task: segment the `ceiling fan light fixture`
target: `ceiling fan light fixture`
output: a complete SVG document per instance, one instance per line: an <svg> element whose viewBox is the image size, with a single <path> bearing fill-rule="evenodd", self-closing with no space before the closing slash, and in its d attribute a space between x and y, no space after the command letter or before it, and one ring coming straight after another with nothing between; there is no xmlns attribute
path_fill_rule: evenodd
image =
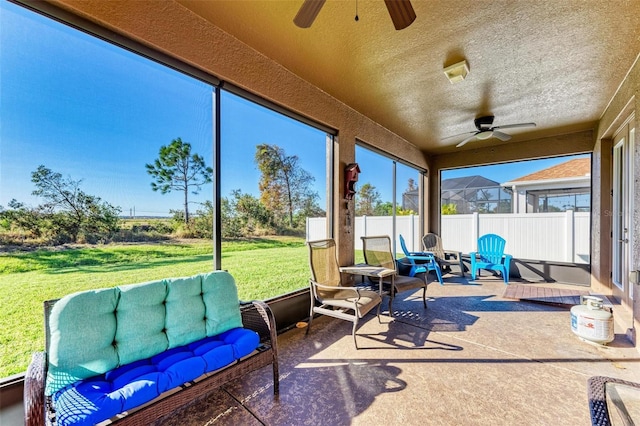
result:
<svg viewBox="0 0 640 426"><path fill-rule="evenodd" d="M465 79L469 72L469 68L466 59L462 61L444 68L444 73L449 80L453 84L462 81Z"/></svg>
<svg viewBox="0 0 640 426"><path fill-rule="evenodd" d="M483 131L479 133L476 134L476 138L479 140L485 140L491 138L493 135L493 131L487 130L488 131Z"/></svg>

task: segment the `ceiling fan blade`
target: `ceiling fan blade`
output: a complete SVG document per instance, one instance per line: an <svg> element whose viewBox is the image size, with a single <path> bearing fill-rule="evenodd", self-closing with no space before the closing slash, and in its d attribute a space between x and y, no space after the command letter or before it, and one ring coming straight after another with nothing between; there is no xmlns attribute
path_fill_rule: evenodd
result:
<svg viewBox="0 0 640 426"><path fill-rule="evenodd" d="M528 123L522 123L506 125L500 126L496 126L492 128L494 129L499 129L512 128L531 127L536 127L536 124L532 122Z"/></svg>
<svg viewBox="0 0 640 426"><path fill-rule="evenodd" d="M309 28L312 24L320 11L326 0L304 0L304 2L300 8L293 21L295 25L301 28Z"/></svg>
<svg viewBox="0 0 640 426"><path fill-rule="evenodd" d="M396 30L401 30L409 26L416 19L416 15L412 6L410 0L385 0L385 3Z"/></svg>
<svg viewBox="0 0 640 426"><path fill-rule="evenodd" d="M469 132L464 132L459 134L448 136L444 138L441 139L441 141L445 141L446 140L456 138L465 135L471 134L475 134L478 132L476 131L467 131Z"/></svg>
<svg viewBox="0 0 640 426"><path fill-rule="evenodd" d="M507 141L511 139L511 136L507 134L494 129L492 133L493 133L493 137L495 137L502 141Z"/></svg>
<svg viewBox="0 0 640 426"><path fill-rule="evenodd" d="M476 134L473 135L468 137L456 145L456 147L461 147L468 143L476 138Z"/></svg>

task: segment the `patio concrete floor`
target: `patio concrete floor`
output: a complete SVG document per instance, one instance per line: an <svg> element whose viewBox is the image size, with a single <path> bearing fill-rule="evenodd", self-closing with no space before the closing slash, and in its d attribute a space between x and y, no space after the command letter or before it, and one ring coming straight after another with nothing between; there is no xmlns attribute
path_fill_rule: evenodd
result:
<svg viewBox="0 0 640 426"><path fill-rule="evenodd" d="M470 284L449 274L443 287L434 282L428 287L428 309L422 307L420 292L399 295L394 302L394 318L383 313L381 325L370 313L356 332L360 350L355 350L351 336L351 323L322 316L314 320L310 334L305 337L305 329L292 329L279 336L280 376L280 397L274 398L270 368L264 368L228 385L223 389L165 420L164 425L445 425L590 425L587 393L587 378L602 375L640 382L640 355L616 325L616 339L606 347L584 342L571 333L569 308L501 298L505 286L499 278L487 277Z"/></svg>

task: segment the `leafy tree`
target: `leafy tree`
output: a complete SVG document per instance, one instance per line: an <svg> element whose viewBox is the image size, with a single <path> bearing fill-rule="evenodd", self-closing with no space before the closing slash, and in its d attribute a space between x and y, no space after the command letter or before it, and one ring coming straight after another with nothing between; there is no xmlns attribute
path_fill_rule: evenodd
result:
<svg viewBox="0 0 640 426"><path fill-rule="evenodd" d="M441 214L444 215L452 215L457 214L457 205L454 203L446 203L441 205Z"/></svg>
<svg viewBox="0 0 640 426"><path fill-rule="evenodd" d="M373 211L373 215L378 216L391 216L393 213L393 206L392 202L378 202L375 206Z"/></svg>
<svg viewBox="0 0 640 426"><path fill-rule="evenodd" d="M180 138L176 138L169 145L160 147L159 156L152 164L146 164L147 173L153 177L155 181L151 183L152 191L160 191L163 195L174 190L184 192L184 218L185 224L189 222L188 196L190 192L194 195L198 194L202 186L212 182L213 169L207 166L202 156L192 153L191 143L183 142Z"/></svg>
<svg viewBox="0 0 640 426"><path fill-rule="evenodd" d="M389 216L393 215L393 202L380 202L375 205L374 210L374 216ZM412 209L405 209L398 205L396 205L396 210L395 212L396 216L406 216L416 214Z"/></svg>
<svg viewBox="0 0 640 426"><path fill-rule="evenodd" d="M414 210L410 209L405 209L399 206L397 206L396 211L396 215L399 216L404 216L415 215L417 214Z"/></svg>
<svg viewBox="0 0 640 426"><path fill-rule="evenodd" d="M236 208L242 220L245 234L254 234L259 229L266 231L273 231L273 214L255 197L249 194L244 194L239 190L235 190L233 193Z"/></svg>
<svg viewBox="0 0 640 426"><path fill-rule="evenodd" d="M267 232L273 232L273 215L257 198L249 194L244 194L238 189L232 191L230 199L224 198L221 201L221 206L222 236L226 238L236 238L246 236L253 235L260 231Z"/></svg>
<svg viewBox="0 0 640 426"><path fill-rule="evenodd" d="M90 238L110 236L118 230L120 209L104 201L99 197L87 194L80 189L81 180L75 181L70 178L63 178L61 174L48 169L44 165L40 165L30 176L37 189L31 194L44 198L46 203L39 207L47 217L50 222L50 226L60 235L67 233L71 241L77 241L80 234L84 235L85 239Z"/></svg>
<svg viewBox="0 0 640 426"><path fill-rule="evenodd" d="M191 215L189 222L185 223L183 210L169 210L172 215L171 222L171 230L175 236L185 238L196 238L211 239L213 235L214 205L212 201L208 200L201 204L199 208L197 208L195 214Z"/></svg>
<svg viewBox="0 0 640 426"><path fill-rule="evenodd" d="M376 206L381 203L380 195L374 186L369 183L364 183L360 188L357 194L355 206L355 216L374 215Z"/></svg>
<svg viewBox="0 0 640 426"><path fill-rule="evenodd" d="M262 175L259 182L260 200L266 209L272 212L275 218L286 217L288 226L294 228L294 215L299 212L308 209L311 204L315 210L317 206L318 194L312 190L311 186L315 179L311 174L300 166L298 155L286 155L285 151L276 145L261 144L256 146L255 160Z"/></svg>
<svg viewBox="0 0 640 426"><path fill-rule="evenodd" d="M509 199L505 200L500 200L498 204L498 213L512 213L511 201L512 200Z"/></svg>
<svg viewBox="0 0 640 426"><path fill-rule="evenodd" d="M6 230L20 233L21 235L33 238L41 238L43 229L42 226L42 214L38 210L27 207L13 198L8 204L8 210L0 206L0 226Z"/></svg>

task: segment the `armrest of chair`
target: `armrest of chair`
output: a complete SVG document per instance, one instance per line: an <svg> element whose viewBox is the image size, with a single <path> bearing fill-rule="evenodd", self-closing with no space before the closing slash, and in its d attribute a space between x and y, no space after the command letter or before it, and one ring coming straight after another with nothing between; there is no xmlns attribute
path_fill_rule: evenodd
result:
<svg viewBox="0 0 640 426"><path fill-rule="evenodd" d="M277 328L274 314L266 303L262 301L255 300L248 302L241 302L241 313L243 325L247 328L257 332L259 334L261 342L270 341L271 346L275 349L277 338Z"/></svg>
<svg viewBox="0 0 640 426"><path fill-rule="evenodd" d="M512 259L512 255L508 254L503 255L504 259L504 264L507 271L509 271L510 265L510 263Z"/></svg>
<svg viewBox="0 0 640 426"><path fill-rule="evenodd" d="M424 251L426 252L409 252L405 257L410 259L417 260L423 260L430 261L435 260L435 256L432 252L428 252Z"/></svg>
<svg viewBox="0 0 640 426"><path fill-rule="evenodd" d="M30 426L41 426L45 425L45 397L44 393L46 373L46 354L43 352L37 352L32 355L32 359L25 374L23 398L25 418L25 425Z"/></svg>
<svg viewBox="0 0 640 426"><path fill-rule="evenodd" d="M462 259L461 258L462 253L460 251L450 250L443 250L443 252L445 255L445 259L448 260L448 256L452 256L454 259L458 260Z"/></svg>
<svg viewBox="0 0 640 426"><path fill-rule="evenodd" d="M424 260L431 261L435 260L435 257L432 255L428 255L425 253L422 253L418 254L412 254L409 256L408 257L415 260Z"/></svg>
<svg viewBox="0 0 640 426"><path fill-rule="evenodd" d="M340 287L323 285L312 280L310 280L311 286L321 290L334 291L349 291L354 292L359 299L361 296L360 291L363 290L357 287L341 286ZM314 288L314 296L316 296L315 292Z"/></svg>

